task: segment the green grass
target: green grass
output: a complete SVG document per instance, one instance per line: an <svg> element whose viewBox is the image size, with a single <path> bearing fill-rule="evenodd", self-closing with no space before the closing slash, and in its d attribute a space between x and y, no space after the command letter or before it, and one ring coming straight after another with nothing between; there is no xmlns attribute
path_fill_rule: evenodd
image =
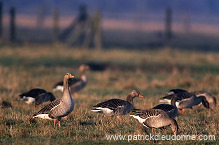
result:
<svg viewBox="0 0 219 145"><path fill-rule="evenodd" d="M106 140L106 135L133 135L150 133L151 129L145 129L134 119L127 115L123 117L123 123L121 124L115 119L109 120L102 114L90 112L92 106L102 101L113 98L125 99L128 93L133 89L138 89L146 98L137 98L134 100L136 108L148 109L158 104L159 98L165 95L167 90L173 88L183 88L190 91L199 90L206 90L212 92L218 99L219 89L219 79L218 75L219 69L219 62L218 53L206 53L190 51L182 51L165 48L158 50L133 51L127 50L111 50L103 51L81 50L77 48L69 48L65 46L46 46L3 46L0 50L0 95L3 100L11 101L13 108L0 109L0 144L156 144L215 144L218 140L219 127L218 120L219 120L218 107L214 112L210 112L201 106L197 106L192 110L186 110L186 114L178 116L176 119L179 125L179 135L216 135L216 141L160 141L110 141ZM108 63L108 67L104 72L88 71L87 73L89 81L87 87L79 93L79 95L73 97L75 101L75 110L69 115L67 119L62 119L62 128L53 128L53 121L37 119L35 122L30 122L30 117L47 103L40 105L37 109L33 106L25 104L17 100L19 94L32 88L39 87L51 91L53 86L57 81L62 80L65 73L69 72L78 77L78 66L83 63L91 62ZM162 131L157 129L155 134L163 134L170 135L173 133L168 126L167 129ZM55 96L59 99L63 94L56 91Z"/></svg>

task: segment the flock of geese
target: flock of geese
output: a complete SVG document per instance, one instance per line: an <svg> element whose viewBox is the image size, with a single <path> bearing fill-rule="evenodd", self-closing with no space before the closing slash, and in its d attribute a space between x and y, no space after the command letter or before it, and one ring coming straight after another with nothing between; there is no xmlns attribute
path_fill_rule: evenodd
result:
<svg viewBox="0 0 219 145"><path fill-rule="evenodd" d="M116 99L111 99L94 105L91 111L96 112L100 112L106 114L110 119L114 116L121 120L120 116L128 114L139 121L144 126L148 128L152 128L152 134L155 128L161 128L166 126L170 126L175 136L177 133L179 128L177 122L174 118L178 116L178 112L184 115L184 109L188 108L192 109L192 107L198 105L202 104L205 108L210 109L214 109L216 106L216 99L210 92L204 91L189 92L185 90L181 89L171 89L164 97L160 98L160 104L150 109L144 110L135 108L134 105L133 99L137 97L141 98L145 97L137 90L132 90L127 96L126 100ZM87 83L87 78L84 72L90 68L86 65L81 65L79 69L80 74L81 74L80 78L74 78L74 76L69 73L65 73L63 81L56 83L52 91L62 91L63 95L61 99L56 99L53 93L47 91L43 89L37 88L31 89L30 91L23 93L19 95L19 100L25 101L28 104L34 104L37 106L42 103L48 101L52 102L44 107L39 111L33 115L33 118L49 119L54 121L54 127L61 126L61 118L66 116L73 111L74 107L74 101L71 94L77 95L77 92L84 88Z"/></svg>

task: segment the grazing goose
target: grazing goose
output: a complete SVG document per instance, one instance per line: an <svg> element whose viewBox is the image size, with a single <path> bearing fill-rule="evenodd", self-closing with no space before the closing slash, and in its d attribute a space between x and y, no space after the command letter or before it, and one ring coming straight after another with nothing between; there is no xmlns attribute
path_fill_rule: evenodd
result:
<svg viewBox="0 0 219 145"><path fill-rule="evenodd" d="M160 109L152 109L144 110L136 109L131 112L130 115L131 116L135 118L144 126L148 128L152 128L152 133L154 133L154 128L160 128L171 125L170 126L171 128L174 133L174 135L176 135L178 131L178 125L175 119L171 119L166 112Z"/></svg>
<svg viewBox="0 0 219 145"><path fill-rule="evenodd" d="M205 106L204 107L209 109L209 104L205 97L203 96L199 96L198 98L195 94L187 92L182 92L175 94L169 96L172 96L171 103L171 105L176 105L176 107L180 110L178 111L182 114L184 114L184 110L185 108L189 108L192 109L192 107L197 105L201 103Z"/></svg>
<svg viewBox="0 0 219 145"><path fill-rule="evenodd" d="M0 98L0 108L7 108L12 107L11 103L6 101L3 101L1 97Z"/></svg>
<svg viewBox="0 0 219 145"><path fill-rule="evenodd" d="M88 81L87 80L87 76L85 75L85 71L89 69L89 66L87 65L82 65L79 67L80 77L81 78L76 78L69 80L69 84L71 92L73 93L74 91L74 95L77 95L77 92L84 88L86 85ZM61 81L57 83L56 83L53 88L53 90L54 92L59 91L63 91L63 82Z"/></svg>
<svg viewBox="0 0 219 145"><path fill-rule="evenodd" d="M24 101L28 104L33 104L34 102L35 106L36 106L48 101L52 101L51 102L55 100L56 99L54 95L50 92L47 92L46 90L38 88L33 88L35 89L32 89L19 95L20 97L17 99L20 100Z"/></svg>
<svg viewBox="0 0 219 145"><path fill-rule="evenodd" d="M63 83L64 81L64 86L63 95L61 99L57 99L52 102L41 109L38 113L34 114L34 118L36 117L46 119L50 119L54 120L54 127L56 126L57 120L58 122L59 127L61 126L60 122L62 117L66 116L70 113L71 113L74 107L74 102L71 96L70 89L69 90L68 80L69 78L73 78L75 76L73 76L69 73L67 73L64 77Z"/></svg>
<svg viewBox="0 0 219 145"><path fill-rule="evenodd" d="M151 109L160 109L166 112L170 118L174 119L178 114L178 109L175 105L165 104L160 104L156 106Z"/></svg>
<svg viewBox="0 0 219 145"><path fill-rule="evenodd" d="M160 98L159 102L161 103L170 104L171 104L172 95L175 94L183 92L188 92L186 90L180 89L171 89L171 91L170 89L168 93L167 91L167 96Z"/></svg>
<svg viewBox="0 0 219 145"><path fill-rule="evenodd" d="M217 103L216 98L215 96L214 96L210 93L206 91L194 91L196 92L192 92L197 96L204 96L209 103L209 107L212 109L214 109L215 108Z"/></svg>
<svg viewBox="0 0 219 145"><path fill-rule="evenodd" d="M90 111L97 112L101 112L105 114L111 118L112 116L116 116L119 117L120 115L124 115L130 112L134 108L133 99L136 97L145 97L137 91L133 89L127 97L126 102L125 100L117 99L111 99L93 106L93 109Z"/></svg>

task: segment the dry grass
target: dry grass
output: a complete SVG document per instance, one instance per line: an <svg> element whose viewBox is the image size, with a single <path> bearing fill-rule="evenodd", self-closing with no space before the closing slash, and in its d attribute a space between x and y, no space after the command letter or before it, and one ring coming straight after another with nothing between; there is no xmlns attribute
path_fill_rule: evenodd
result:
<svg viewBox="0 0 219 145"><path fill-rule="evenodd" d="M128 93L133 89L137 89L147 97L134 99L136 108L147 109L157 105L159 98L163 96L168 89L173 88L183 88L191 91L204 89L211 92L217 96L219 92L219 79L218 75L219 67L219 62L218 53L207 53L179 51L168 49L149 51L135 51L115 50L101 51L81 50L74 48L68 48L64 46L33 46L19 47L15 46L11 47L6 46L0 49L0 90L2 99L12 102L13 108L4 109L0 110L0 143L7 144L88 144L110 144L121 143L127 144L127 141L107 141L105 135L110 134L114 135L119 134L127 135L140 134L146 134L142 127L136 120L126 116L123 117L123 123L121 124L115 119L109 120L102 114L96 114L90 111L92 106L102 101L112 98L116 98L125 99ZM75 97L75 110L69 115L67 119L63 119L61 128L53 128L52 121L38 119L34 122L30 123L30 116L46 104L42 104L38 109L18 101L17 98L20 93L35 87L43 88L50 91L55 82L60 80L66 72L71 72L73 75L78 76L77 68L81 63L85 63L91 61L102 63L110 63L108 69L102 72L97 72L91 71L87 72L89 80L88 86ZM214 112L210 112L202 107L198 106L191 110L187 110L185 115L180 115L177 119L180 129L180 134L198 135L202 134L207 135L214 135L218 138L219 123L218 125L219 116L217 107ZM202 142L196 141L132 141L133 144L143 143L176 144L199 144ZM168 127L167 130L162 131L157 129L155 134L173 134ZM58 92L54 94L58 99L62 94ZM146 132L150 132L149 128ZM214 143L210 141L206 143Z"/></svg>

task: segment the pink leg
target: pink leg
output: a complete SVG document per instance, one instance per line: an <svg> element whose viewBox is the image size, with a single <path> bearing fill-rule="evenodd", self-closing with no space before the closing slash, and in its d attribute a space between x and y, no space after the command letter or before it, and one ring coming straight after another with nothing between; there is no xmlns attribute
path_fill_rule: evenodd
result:
<svg viewBox="0 0 219 145"><path fill-rule="evenodd" d="M180 114L184 114L185 110L183 109L179 109Z"/></svg>
<svg viewBox="0 0 219 145"><path fill-rule="evenodd" d="M56 127L56 122L57 120L55 118L54 123L54 127Z"/></svg>
<svg viewBox="0 0 219 145"><path fill-rule="evenodd" d="M58 121L58 126L61 127L61 123L62 122Z"/></svg>
<svg viewBox="0 0 219 145"><path fill-rule="evenodd" d="M155 132L154 130L156 129L152 128L152 133L156 133Z"/></svg>

